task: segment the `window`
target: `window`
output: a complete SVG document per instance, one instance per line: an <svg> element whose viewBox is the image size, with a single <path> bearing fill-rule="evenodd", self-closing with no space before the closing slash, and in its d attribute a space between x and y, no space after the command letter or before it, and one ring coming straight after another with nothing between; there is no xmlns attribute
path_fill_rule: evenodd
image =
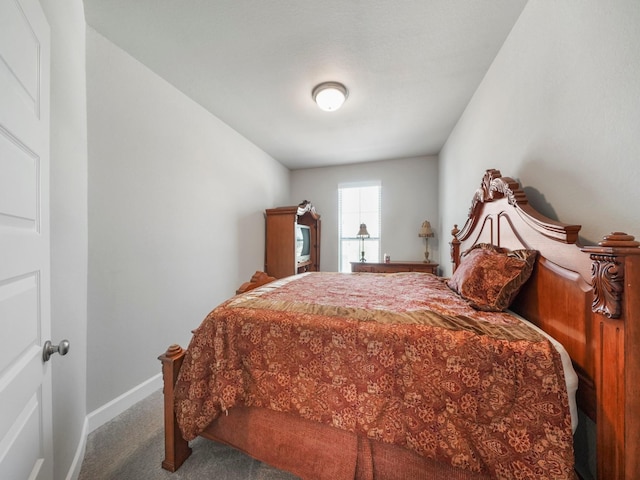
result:
<svg viewBox="0 0 640 480"><path fill-rule="evenodd" d="M370 238L364 239L364 255L367 261L378 262L380 257L381 207L381 184L376 183L340 185L338 189L339 249L339 272L351 272L350 262L358 261L361 256L361 240L356 237L361 223L366 224Z"/></svg>

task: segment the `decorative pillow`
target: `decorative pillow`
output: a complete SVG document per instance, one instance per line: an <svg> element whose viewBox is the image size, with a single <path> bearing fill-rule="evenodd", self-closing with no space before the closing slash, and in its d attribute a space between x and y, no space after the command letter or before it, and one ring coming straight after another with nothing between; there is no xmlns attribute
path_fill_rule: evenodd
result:
<svg viewBox="0 0 640 480"><path fill-rule="evenodd" d="M481 249L490 250L499 253L506 253L509 251L508 250L489 243L477 243L462 255L467 256L472 250L477 249Z"/></svg>
<svg viewBox="0 0 640 480"><path fill-rule="evenodd" d="M521 288L531 275L537 254L536 250L515 250L509 252L489 244L479 244L464 254L462 261L452 276L447 282L448 286L470 302L471 306L479 310L490 311L502 311L507 309Z"/></svg>

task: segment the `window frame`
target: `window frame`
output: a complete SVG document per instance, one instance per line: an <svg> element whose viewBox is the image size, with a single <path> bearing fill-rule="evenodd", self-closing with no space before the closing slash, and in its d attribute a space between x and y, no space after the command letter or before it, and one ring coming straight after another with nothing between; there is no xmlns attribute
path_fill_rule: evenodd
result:
<svg viewBox="0 0 640 480"><path fill-rule="evenodd" d="M382 182L378 180L369 181L342 183L338 185L338 272L351 272L350 262L360 261L360 239L356 236L360 223L366 223L370 237L364 240L365 254L366 261L376 263L380 261L382 237L381 233L382 227ZM351 216L356 214L357 220L353 226L353 234L350 227L348 234L344 234L343 229L345 212L343 206L343 194L346 189L361 189L377 187L377 205L375 210L368 210L359 204L356 212L350 212ZM357 245L357 255L353 259L353 246L346 248L349 252L345 252L345 244L355 242Z"/></svg>

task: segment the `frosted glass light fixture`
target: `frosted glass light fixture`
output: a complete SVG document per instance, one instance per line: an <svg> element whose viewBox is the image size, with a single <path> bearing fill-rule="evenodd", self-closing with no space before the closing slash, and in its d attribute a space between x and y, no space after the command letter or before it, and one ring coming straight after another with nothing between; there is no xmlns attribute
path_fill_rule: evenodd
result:
<svg viewBox="0 0 640 480"><path fill-rule="evenodd" d="M316 86L312 91L312 98L317 104L319 108L325 111L334 111L340 108L348 96L348 92L346 88L343 84L336 82L325 82Z"/></svg>

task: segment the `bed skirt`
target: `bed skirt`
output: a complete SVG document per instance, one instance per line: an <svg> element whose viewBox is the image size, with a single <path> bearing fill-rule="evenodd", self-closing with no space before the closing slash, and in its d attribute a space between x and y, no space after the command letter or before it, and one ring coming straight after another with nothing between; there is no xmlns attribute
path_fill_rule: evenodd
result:
<svg viewBox="0 0 640 480"><path fill-rule="evenodd" d="M490 476L476 474L427 459L401 447L362 437L336 428L300 418L294 415L255 407L234 407L211 424L200 436L232 446L276 468L290 472L305 480L371 480L375 479L458 480L489 480Z"/></svg>

